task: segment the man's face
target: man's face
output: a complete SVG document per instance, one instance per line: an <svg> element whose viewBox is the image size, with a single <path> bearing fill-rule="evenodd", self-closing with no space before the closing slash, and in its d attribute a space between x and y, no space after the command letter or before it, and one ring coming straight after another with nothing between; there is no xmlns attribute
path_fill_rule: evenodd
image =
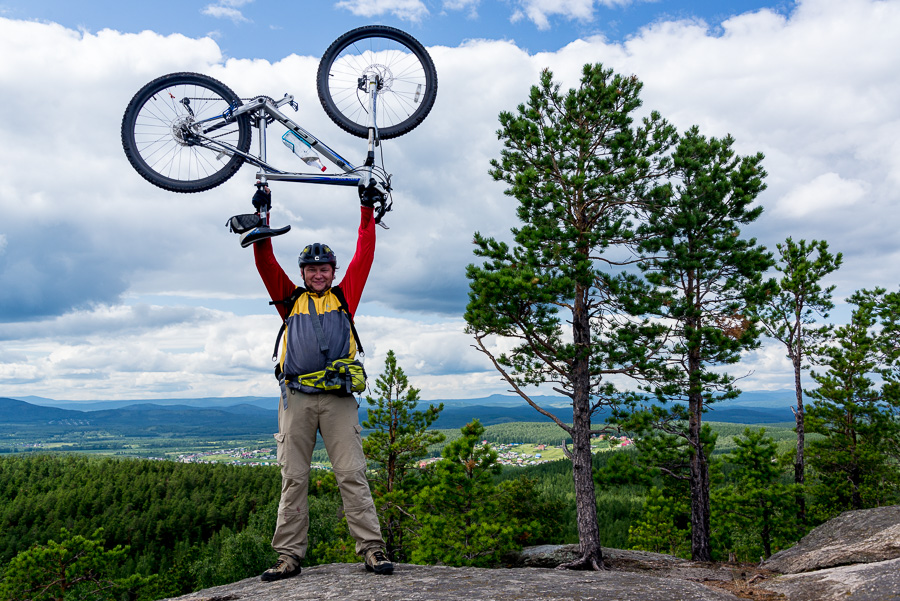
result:
<svg viewBox="0 0 900 601"><path fill-rule="evenodd" d="M312 264L303 266L301 271L306 287L313 292L320 293L331 287L335 276L334 267L329 264Z"/></svg>

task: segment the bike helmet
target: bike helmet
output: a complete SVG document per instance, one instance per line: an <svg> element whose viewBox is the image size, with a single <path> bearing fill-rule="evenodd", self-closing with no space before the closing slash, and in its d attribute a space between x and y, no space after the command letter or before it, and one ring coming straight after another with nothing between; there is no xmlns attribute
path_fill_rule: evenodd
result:
<svg viewBox="0 0 900 601"><path fill-rule="evenodd" d="M298 264L301 268L306 265L315 264L330 264L336 268L336 256L329 246L322 243L314 243L305 247L301 252L298 259Z"/></svg>

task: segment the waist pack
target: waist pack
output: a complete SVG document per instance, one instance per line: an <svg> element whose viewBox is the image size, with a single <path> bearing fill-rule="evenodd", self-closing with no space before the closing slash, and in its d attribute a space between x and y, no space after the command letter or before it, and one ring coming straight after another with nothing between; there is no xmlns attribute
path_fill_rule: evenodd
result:
<svg viewBox="0 0 900 601"><path fill-rule="evenodd" d="M290 381L294 381L302 385L328 391L344 391L348 393L360 393L366 389L366 375L363 364L357 360L342 357L327 364L324 370L289 378Z"/></svg>

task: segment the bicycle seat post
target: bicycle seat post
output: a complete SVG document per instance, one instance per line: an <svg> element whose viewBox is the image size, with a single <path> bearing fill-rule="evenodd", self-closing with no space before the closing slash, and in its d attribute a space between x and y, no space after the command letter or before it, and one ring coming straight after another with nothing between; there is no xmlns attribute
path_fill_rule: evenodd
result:
<svg viewBox="0 0 900 601"><path fill-rule="evenodd" d="M266 153L266 135L267 121L264 109L258 109L255 113L255 124L259 132L259 158L264 164L267 160ZM257 174L257 187L261 188L267 185L267 178L264 169L260 168ZM260 216L266 226L270 225L269 218L269 207L260 208Z"/></svg>
<svg viewBox="0 0 900 601"><path fill-rule="evenodd" d="M381 87L381 82L380 77L376 75L366 80L367 93L369 101L367 124L368 132L368 146L367 155L364 165L364 173L360 184L365 187L368 186L372 176L372 168L375 163L375 148L379 143L378 138L376 116L377 118L377 97L378 91Z"/></svg>

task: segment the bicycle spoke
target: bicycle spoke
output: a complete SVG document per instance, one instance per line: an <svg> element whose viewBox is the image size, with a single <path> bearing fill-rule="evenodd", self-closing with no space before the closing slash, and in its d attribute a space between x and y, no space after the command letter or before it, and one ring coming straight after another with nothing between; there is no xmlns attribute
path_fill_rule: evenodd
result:
<svg viewBox="0 0 900 601"><path fill-rule="evenodd" d="M189 126L191 122L215 117L225 112L231 104L225 99L208 94L208 90L194 86L175 86L158 91L140 109L135 120L134 135L138 151L150 168L164 176L174 180L189 181L207 177L221 169L222 165L216 158L220 151L177 138L177 127L181 122ZM237 143L240 133L236 126L216 132L215 139L233 146ZM187 106L182 102L187 99Z"/></svg>
<svg viewBox="0 0 900 601"><path fill-rule="evenodd" d="M380 129L397 125L406 121L419 108L419 101L425 97L426 73L419 58L404 45L396 41L380 37L369 37L352 42L339 52L329 66L326 87L335 109L349 121L363 127L368 124L368 108L366 95L359 91L357 83L360 77L381 77L384 87L379 91L377 125Z"/></svg>

